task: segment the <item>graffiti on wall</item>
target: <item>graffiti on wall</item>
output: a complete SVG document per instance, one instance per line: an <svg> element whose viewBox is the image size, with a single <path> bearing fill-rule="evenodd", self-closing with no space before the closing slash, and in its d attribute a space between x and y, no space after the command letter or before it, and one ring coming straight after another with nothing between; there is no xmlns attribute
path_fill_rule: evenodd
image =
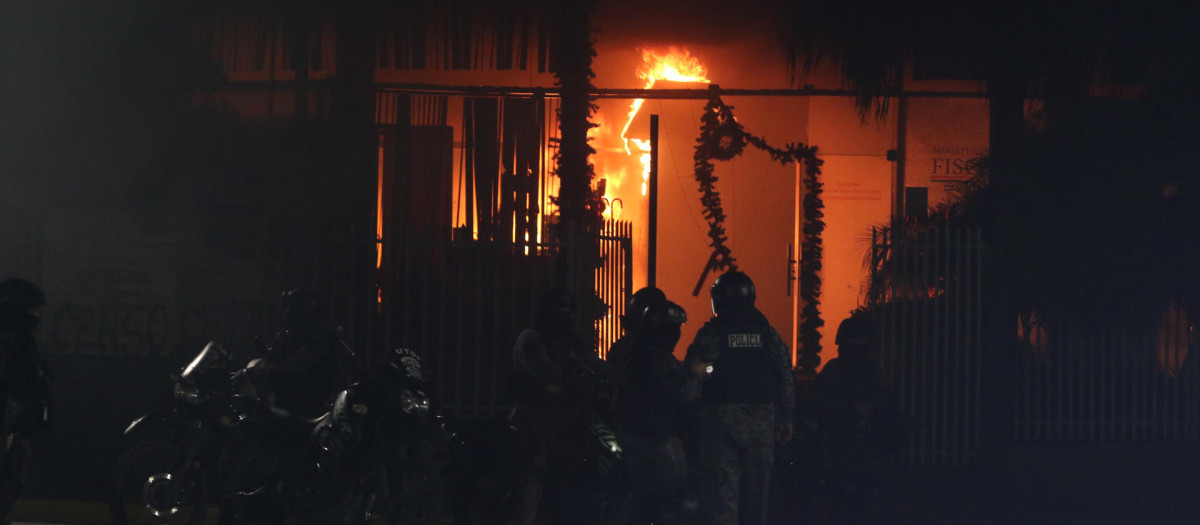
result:
<svg viewBox="0 0 1200 525"><path fill-rule="evenodd" d="M190 355L208 340L217 340L229 345L244 344L256 336L267 338L274 301L238 299L177 305L131 299L117 300L94 299L61 302L47 307L42 344L48 353L124 357L165 357Z"/></svg>

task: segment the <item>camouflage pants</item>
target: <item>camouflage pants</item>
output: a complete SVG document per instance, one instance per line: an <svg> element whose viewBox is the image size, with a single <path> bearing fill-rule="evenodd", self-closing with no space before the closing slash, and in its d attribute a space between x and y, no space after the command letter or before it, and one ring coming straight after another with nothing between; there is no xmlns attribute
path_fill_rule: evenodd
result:
<svg viewBox="0 0 1200 525"><path fill-rule="evenodd" d="M762 525L766 523L769 481L773 461L775 422L775 407L768 404L718 404L705 407L699 438L699 455L693 463L697 465L700 475L698 498L699 523L706 525Z"/></svg>

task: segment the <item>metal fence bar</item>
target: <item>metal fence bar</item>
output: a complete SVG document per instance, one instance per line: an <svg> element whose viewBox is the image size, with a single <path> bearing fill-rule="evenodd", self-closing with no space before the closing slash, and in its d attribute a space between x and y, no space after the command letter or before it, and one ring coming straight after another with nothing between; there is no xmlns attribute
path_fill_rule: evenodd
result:
<svg viewBox="0 0 1200 525"><path fill-rule="evenodd" d="M1146 425L1151 440L1157 440L1160 436L1158 431L1160 427L1158 423L1163 414L1162 408L1158 405L1163 402L1159 394L1163 386L1163 375L1159 373L1157 364L1151 364L1149 372L1153 374L1147 377L1146 392L1146 401L1148 405ZM1152 333L1146 344L1150 347L1148 354L1152 355L1154 361L1158 361L1158 349Z"/></svg>
<svg viewBox="0 0 1200 525"><path fill-rule="evenodd" d="M1115 392L1116 379L1115 374L1117 368L1109 366L1104 368L1102 375L1103 380L1100 391L1097 396L1104 408L1103 419L1103 434L1102 441L1115 441L1117 437L1116 418L1116 405L1113 401L1112 392ZM1111 335L1112 331L1111 327L1103 327L1101 333L1105 336L1102 343L1103 347L1102 356L1105 363L1112 363L1116 361L1113 349L1113 339Z"/></svg>
<svg viewBox="0 0 1200 525"><path fill-rule="evenodd" d="M963 330L966 319L959 317L954 320L951 336L954 346L952 365L953 397L952 410L960 415L953 428L951 445L957 459L954 466L963 466L968 461L967 456L964 422L968 420L965 408L966 392L964 388L965 378L961 372L967 356L968 346ZM964 229L958 228L953 231L953 238L947 249L953 249L953 274L947 286L953 283L953 311L970 313L965 307L964 298L966 294L957 288L966 282L963 270L966 263L966 238Z"/></svg>
<svg viewBox="0 0 1200 525"><path fill-rule="evenodd" d="M927 286L933 311L931 317L932 322L930 342L934 361L937 363L933 371L936 376L935 384L937 388L933 392L935 407L934 411L939 415L934 434L934 445L939 452L943 464L948 463L948 449L946 445L948 422L951 416L946 408L949 394L946 384L950 377L947 371L944 333L943 329L947 306L943 293L945 288L939 289L939 281L947 275L944 257L949 253L943 240L948 230L943 228L935 231L930 240L936 248L933 250L931 279Z"/></svg>
<svg viewBox="0 0 1200 525"><path fill-rule="evenodd" d="M1089 362L1089 368L1087 388L1088 392L1087 398L1088 402L1088 415L1089 427L1086 435L1087 439L1094 441L1098 438L1100 429L1100 419L1099 400L1102 398L1098 394L1100 390L1098 387L1099 375L1099 369L1098 365L1099 361L1095 357L1100 355L1102 347L1100 338L1098 334L1093 334L1091 341L1091 350L1090 354L1093 358Z"/></svg>
<svg viewBox="0 0 1200 525"><path fill-rule="evenodd" d="M1072 338L1068 345L1068 350L1065 356L1064 372L1066 377L1064 382L1065 396L1065 409L1066 421L1078 422L1078 415L1075 407L1078 394L1077 381L1077 368L1080 361L1079 356L1086 346L1082 338ZM1066 425L1065 434L1068 440L1075 440L1078 424Z"/></svg>
<svg viewBox="0 0 1200 525"><path fill-rule="evenodd" d="M927 416L922 426L923 436L923 459L930 464L936 464L933 451L934 441L934 431L938 419L935 408L936 383L933 382L932 367L932 345L930 339L933 307L926 298L928 287L932 280L932 262L936 261L936 256L921 255L931 253L930 236L925 236L920 244L921 250L912 252L912 257L917 260L918 271L921 278L915 293L920 305L920 324L921 335L918 340L922 357L921 374L921 382L926 385L930 385L934 387L923 389L922 410Z"/></svg>

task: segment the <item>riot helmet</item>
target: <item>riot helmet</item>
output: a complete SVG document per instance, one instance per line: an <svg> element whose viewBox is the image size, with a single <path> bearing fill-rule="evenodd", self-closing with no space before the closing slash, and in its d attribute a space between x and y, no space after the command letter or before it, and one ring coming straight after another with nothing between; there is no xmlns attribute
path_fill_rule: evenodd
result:
<svg viewBox="0 0 1200 525"><path fill-rule="evenodd" d="M316 293L308 290L296 289L283 292L280 299L280 303L283 310L285 327L292 330L310 327L317 324L322 313L321 300Z"/></svg>
<svg viewBox="0 0 1200 525"><path fill-rule="evenodd" d="M666 296L660 289L653 287L644 287L635 292L630 298L625 314L620 318L627 334L637 336L646 331L647 327L644 315L648 307L659 302L666 301Z"/></svg>
<svg viewBox="0 0 1200 525"><path fill-rule="evenodd" d="M648 342L657 347L673 350L681 336L681 325L687 321L686 311L676 303L663 299L648 306L644 309L641 317L645 328Z"/></svg>
<svg viewBox="0 0 1200 525"><path fill-rule="evenodd" d="M45 305L45 296L41 288L28 280L21 278L11 278L0 283L0 326L23 331L31 331L38 323L40 316L40 308Z"/></svg>
<svg viewBox="0 0 1200 525"><path fill-rule="evenodd" d="M735 311L753 307L756 297L755 287L751 279L743 272L736 270L731 270L718 277L710 289L712 309L714 314L718 316Z"/></svg>
<svg viewBox="0 0 1200 525"><path fill-rule="evenodd" d="M558 332L565 332L570 330L573 323L575 308L574 300L569 293L559 288L553 288L543 292L539 295L537 306L537 324L540 328Z"/></svg>
<svg viewBox="0 0 1200 525"><path fill-rule="evenodd" d="M840 323L835 338L835 343L838 347L839 356L854 358L864 358L873 341L874 333L874 325L870 319L863 315L853 315Z"/></svg>

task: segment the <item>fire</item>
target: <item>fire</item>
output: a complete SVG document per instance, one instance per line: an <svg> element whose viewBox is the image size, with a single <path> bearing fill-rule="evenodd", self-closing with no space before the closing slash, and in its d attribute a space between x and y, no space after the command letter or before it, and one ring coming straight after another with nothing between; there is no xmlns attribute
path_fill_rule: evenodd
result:
<svg viewBox="0 0 1200 525"><path fill-rule="evenodd" d="M642 50L644 64L637 72L637 76L645 81L643 89L652 89L658 80L662 80L678 82L692 82L709 83L706 70L696 57L691 56L687 50L671 46L666 53L661 53L648 49ZM644 103L644 99L636 99L632 102L627 121L621 131L621 137L624 141L626 153L632 155L629 144L631 139L627 138L628 129ZM639 148L643 151L649 151L648 141L641 141L647 144L638 143Z"/></svg>
<svg viewBox="0 0 1200 525"><path fill-rule="evenodd" d="M617 219L624 207L621 194L630 199L640 187L640 194L644 197L648 195L651 154L651 145L648 138L628 137L630 127L644 104L645 99L635 99L631 104L626 116L626 121L620 129L620 144L610 150L606 149L604 155L624 151L626 160L619 161L610 157L600 160L597 167L602 169L605 186L603 197L607 205L605 218ZM697 57L693 56L685 49L672 46L665 50L641 49L643 63L636 71L637 77L643 80L643 89L653 89L659 81L701 83L709 83L706 70ZM602 115L597 114L596 127L592 129L592 138L607 136L611 137L610 130L615 131L615 127L609 127ZM626 175L637 168L625 168L633 158L640 164L641 180L639 185L630 181L628 185L624 184ZM640 213L634 207L632 221Z"/></svg>
<svg viewBox="0 0 1200 525"><path fill-rule="evenodd" d="M651 152L651 145L649 140L643 140L634 138L630 140L635 144L640 152L639 161L642 166L642 175L641 194L644 196L648 194L648 187L650 174ZM628 152L628 144L627 149Z"/></svg>

